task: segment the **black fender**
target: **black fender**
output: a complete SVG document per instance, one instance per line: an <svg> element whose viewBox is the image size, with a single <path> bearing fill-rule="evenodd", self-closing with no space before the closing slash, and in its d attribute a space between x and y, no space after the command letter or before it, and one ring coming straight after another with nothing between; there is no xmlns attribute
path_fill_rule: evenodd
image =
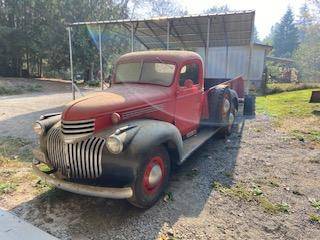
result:
<svg viewBox="0 0 320 240"><path fill-rule="evenodd" d="M147 152L151 150L154 146L164 145L168 151L172 163L178 164L181 162L183 145L182 137L178 129L173 124L166 122L155 120L137 120L124 123L102 132L102 133L97 134L106 137L115 134L123 141L124 145L123 151L119 154L113 154L108 151L106 146L103 151L102 164L103 171L100 181L113 183L112 186L118 185L119 186L129 185L133 182L137 175L137 172L143 159Z"/></svg>
<svg viewBox="0 0 320 240"><path fill-rule="evenodd" d="M230 91L232 103L237 111L238 111L239 100L237 92L232 89L230 89Z"/></svg>

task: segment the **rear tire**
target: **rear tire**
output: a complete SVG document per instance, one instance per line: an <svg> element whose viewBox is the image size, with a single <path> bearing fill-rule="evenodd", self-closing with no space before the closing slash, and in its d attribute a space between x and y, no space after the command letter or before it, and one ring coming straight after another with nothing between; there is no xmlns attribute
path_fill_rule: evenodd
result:
<svg viewBox="0 0 320 240"><path fill-rule="evenodd" d="M219 135L222 137L230 136L232 133L233 125L234 127L237 112L235 107L234 104L231 104L231 106L228 118L228 125L224 127L220 130Z"/></svg>
<svg viewBox="0 0 320 240"><path fill-rule="evenodd" d="M133 197L127 200L133 205L137 207L146 209L152 207L162 196L168 184L170 176L171 169L171 165L169 156L167 150L162 146L157 146L150 151L142 162L138 170L137 176L135 181L132 186L133 192Z"/></svg>

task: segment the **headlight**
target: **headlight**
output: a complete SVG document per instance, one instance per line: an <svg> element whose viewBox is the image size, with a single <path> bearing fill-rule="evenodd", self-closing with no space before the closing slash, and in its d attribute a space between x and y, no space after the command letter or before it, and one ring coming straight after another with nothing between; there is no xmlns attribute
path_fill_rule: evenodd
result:
<svg viewBox="0 0 320 240"><path fill-rule="evenodd" d="M33 129L36 134L41 135L44 133L44 127L38 122L37 122L33 124Z"/></svg>
<svg viewBox="0 0 320 240"><path fill-rule="evenodd" d="M118 154L122 152L123 148L123 144L120 138L115 135L111 135L113 136L109 136L106 141L106 145L109 151L114 154Z"/></svg>
<svg viewBox="0 0 320 240"><path fill-rule="evenodd" d="M227 99L224 100L223 109L224 113L227 113L230 109L230 101Z"/></svg>

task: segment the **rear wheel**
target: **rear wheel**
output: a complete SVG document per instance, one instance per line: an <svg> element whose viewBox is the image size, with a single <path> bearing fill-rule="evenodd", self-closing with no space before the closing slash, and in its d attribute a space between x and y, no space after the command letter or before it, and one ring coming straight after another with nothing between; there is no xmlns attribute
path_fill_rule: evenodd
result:
<svg viewBox="0 0 320 240"><path fill-rule="evenodd" d="M132 187L133 189L133 197L127 200L132 204L137 207L142 208L148 208L154 205L161 197L164 191L168 184L171 169L169 156L167 150L163 146L159 146L152 149L147 155L145 159L140 166L138 172L137 177Z"/></svg>
<svg viewBox="0 0 320 240"><path fill-rule="evenodd" d="M231 135L233 126L234 126L237 112L234 106L234 104L231 104L229 113L228 114L228 121L227 126L223 127L221 131L220 130L220 135L224 137L227 136Z"/></svg>

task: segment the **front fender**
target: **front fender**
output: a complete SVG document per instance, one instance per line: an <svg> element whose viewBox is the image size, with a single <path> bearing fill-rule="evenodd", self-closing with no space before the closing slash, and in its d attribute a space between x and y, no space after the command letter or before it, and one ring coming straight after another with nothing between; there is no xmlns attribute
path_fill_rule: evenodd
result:
<svg viewBox="0 0 320 240"><path fill-rule="evenodd" d="M125 184L125 185L133 182L135 178L140 165L146 153L153 147L163 144L168 148L169 153L174 152L175 159L171 159L178 164L181 161L183 144L181 135L178 129L172 124L166 122L155 120L136 120L121 124L105 131L99 134L106 136L113 134L119 129L128 126L132 127L118 135L125 143L123 151L119 154L112 154L105 148L103 152L103 158L102 162L103 168L103 174L102 178L106 180L114 180L119 183Z"/></svg>
<svg viewBox="0 0 320 240"><path fill-rule="evenodd" d="M148 152L152 148L159 145L164 144L166 145L169 144L169 147L177 149L179 160L181 159L182 153L183 143L181 135L179 131L173 124L161 121L153 120L143 120L136 123L139 127L139 131L135 134L128 147L130 152L135 155L138 154L144 154Z"/></svg>

